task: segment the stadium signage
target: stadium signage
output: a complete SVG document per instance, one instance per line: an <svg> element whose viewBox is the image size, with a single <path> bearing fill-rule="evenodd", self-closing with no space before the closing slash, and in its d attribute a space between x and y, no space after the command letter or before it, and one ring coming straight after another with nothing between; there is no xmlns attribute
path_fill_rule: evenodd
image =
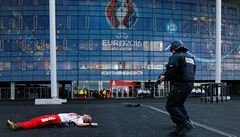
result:
<svg viewBox="0 0 240 137"><path fill-rule="evenodd" d="M109 1L106 7L105 12L106 18L109 24L112 28L119 29L126 29L131 28L136 24L138 17L138 11L135 4L131 1L133 0L109 0Z"/></svg>
<svg viewBox="0 0 240 137"><path fill-rule="evenodd" d="M139 40L102 40L102 44L103 50L132 50L134 48L138 48L143 46L143 43Z"/></svg>
<svg viewBox="0 0 240 137"><path fill-rule="evenodd" d="M103 71L102 70L101 75L143 75L143 71Z"/></svg>
<svg viewBox="0 0 240 137"><path fill-rule="evenodd" d="M127 0L109 0L105 10L106 19L108 23L111 27L113 29L122 30L121 32L117 32L116 35L113 35L113 39L109 40L102 40L102 50L127 50L140 49L142 46L143 48L143 42L139 40L129 40L128 37L129 36L128 33L124 33L123 30L133 29L138 20L138 9L137 9L135 4L131 0L125 1Z"/></svg>

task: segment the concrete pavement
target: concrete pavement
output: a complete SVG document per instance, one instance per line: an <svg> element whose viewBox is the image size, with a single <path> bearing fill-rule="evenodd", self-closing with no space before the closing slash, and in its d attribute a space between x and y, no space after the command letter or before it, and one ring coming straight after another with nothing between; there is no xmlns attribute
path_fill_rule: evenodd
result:
<svg viewBox="0 0 240 137"><path fill-rule="evenodd" d="M165 99L119 99L115 100L70 101L68 104L58 105L33 105L32 101L27 102L9 103L1 103L0 108L1 108L0 115L0 136L3 137L74 137L168 137L170 132L174 129L174 127L165 109ZM189 98L186 104L187 109L191 118L196 126L194 130L186 134L187 137L203 137L207 136L212 137L240 137L240 119L239 115L240 111L240 99L235 99L225 103L211 104L200 103L200 98ZM27 130L12 131L4 125L4 121L7 119L14 121L24 121L37 116L56 113L61 113L63 112L73 112L81 114L86 113L92 115L94 121L100 125L96 128L80 128L76 127L48 128L33 129ZM126 107L126 103L141 103L140 107Z"/></svg>

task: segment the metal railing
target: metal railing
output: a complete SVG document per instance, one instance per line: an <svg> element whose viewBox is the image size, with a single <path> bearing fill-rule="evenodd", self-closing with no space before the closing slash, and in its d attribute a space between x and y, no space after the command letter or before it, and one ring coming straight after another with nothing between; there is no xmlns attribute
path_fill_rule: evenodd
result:
<svg viewBox="0 0 240 137"><path fill-rule="evenodd" d="M226 103L230 98L229 94L230 88L230 86L220 83L208 83L206 84L201 84L201 102L205 101L205 103L209 103L207 102L213 103L215 100L217 104L220 100L223 104L224 100Z"/></svg>

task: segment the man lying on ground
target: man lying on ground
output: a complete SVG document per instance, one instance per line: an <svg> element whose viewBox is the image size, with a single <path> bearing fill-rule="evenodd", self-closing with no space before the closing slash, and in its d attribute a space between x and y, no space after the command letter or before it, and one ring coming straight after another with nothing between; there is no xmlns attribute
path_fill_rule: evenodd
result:
<svg viewBox="0 0 240 137"><path fill-rule="evenodd" d="M90 126L95 127L99 125L96 123L92 123L92 119L91 116L86 114L82 115L82 116L75 113L60 113L58 114L54 114L41 116L31 119L27 121L21 122L17 122L15 123L9 120L6 121L6 125L11 129L13 130L26 129L30 129L42 127L53 126L68 126L75 125L79 127L83 127Z"/></svg>

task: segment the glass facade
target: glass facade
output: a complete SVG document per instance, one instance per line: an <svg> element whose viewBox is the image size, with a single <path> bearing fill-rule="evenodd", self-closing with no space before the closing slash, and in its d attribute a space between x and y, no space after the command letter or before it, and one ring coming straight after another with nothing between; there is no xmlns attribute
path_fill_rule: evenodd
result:
<svg viewBox="0 0 240 137"><path fill-rule="evenodd" d="M169 43L175 39L181 39L197 61L197 67L196 80L203 81L214 80L215 68L215 0L56 0L57 54L57 77L58 81L103 81L118 80L141 81L155 81L167 62L170 55L171 55L167 49ZM0 0L0 82L23 81L50 81L49 20L49 5L48 0ZM225 3L223 0L222 13L222 80L240 80L240 3Z"/></svg>

